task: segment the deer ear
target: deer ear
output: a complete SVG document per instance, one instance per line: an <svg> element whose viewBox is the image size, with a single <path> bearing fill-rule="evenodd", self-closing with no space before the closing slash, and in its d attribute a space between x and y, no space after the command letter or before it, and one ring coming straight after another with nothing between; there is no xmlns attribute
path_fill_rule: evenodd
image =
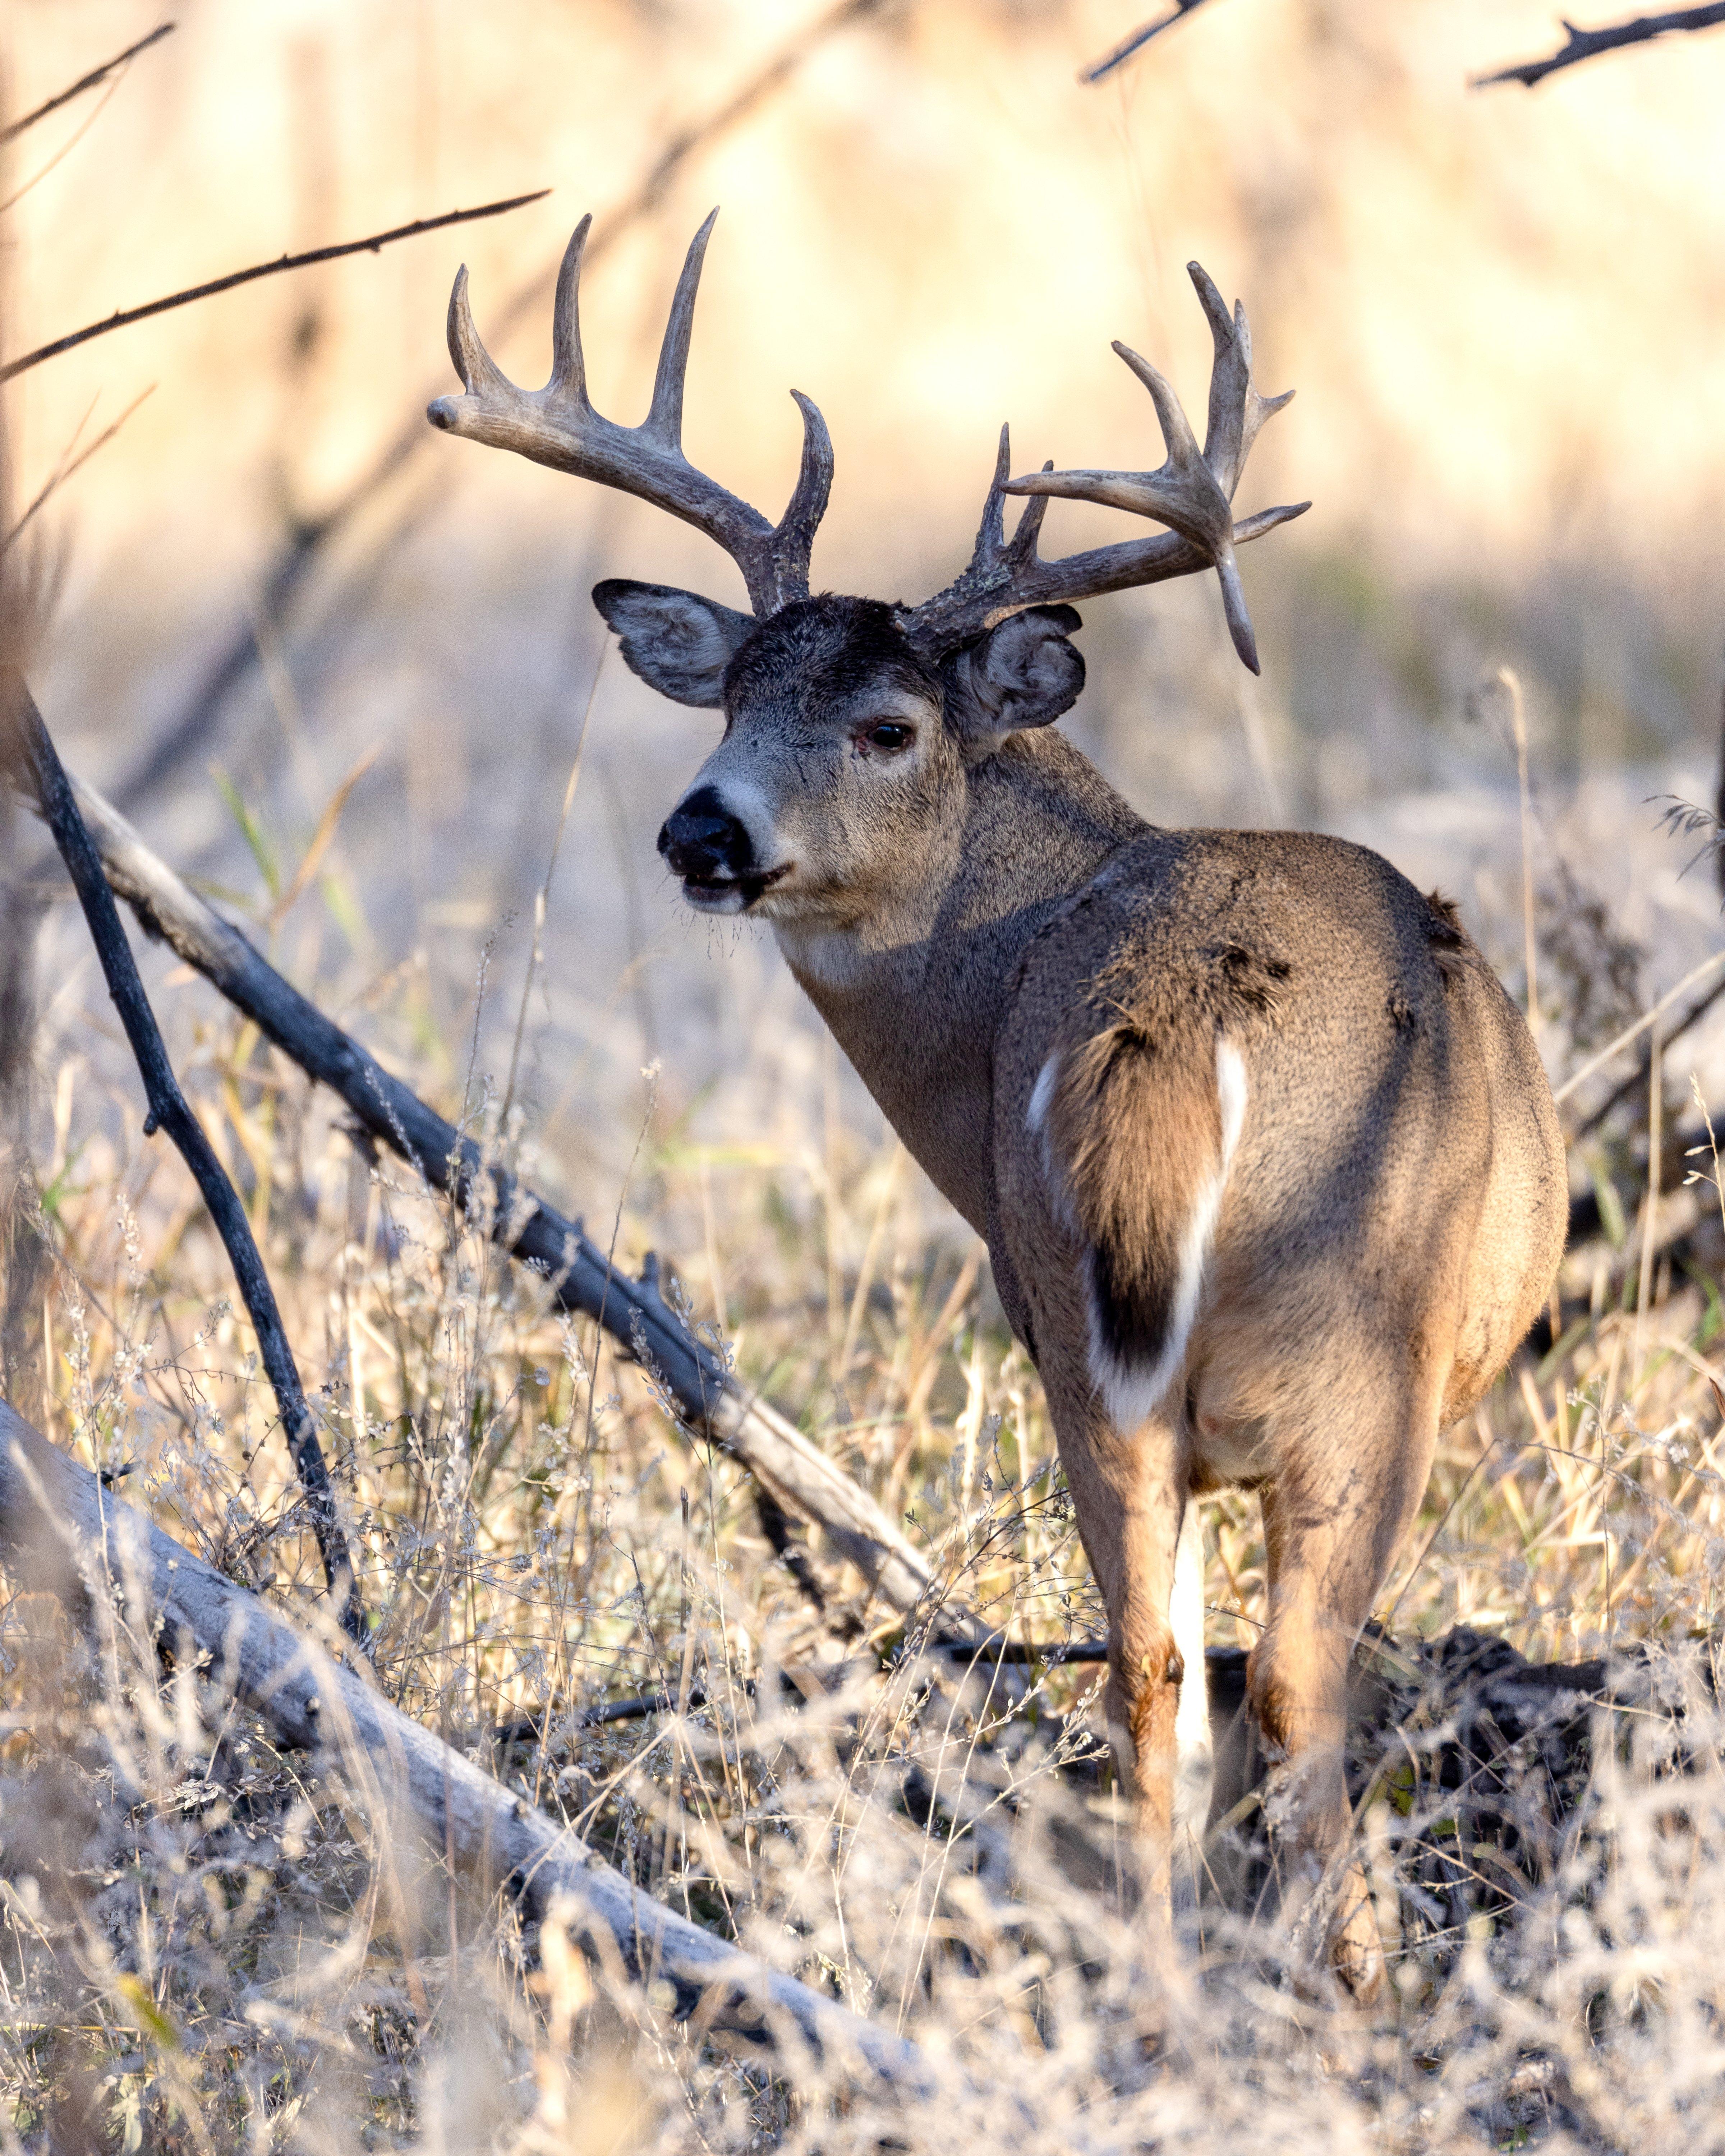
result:
<svg viewBox="0 0 1725 2156"><path fill-rule="evenodd" d="M1035 607L1010 616L948 664L947 707L968 755L976 758L992 752L1013 730L1050 725L1070 708L1082 689L1086 675L1085 660L1067 639L1081 624L1081 616L1069 605Z"/></svg>
<svg viewBox="0 0 1725 2156"><path fill-rule="evenodd" d="M721 706L724 675L731 659L757 624L752 617L687 591L630 580L608 579L593 588L593 600L610 629L618 635L624 660L633 672L667 697L691 706L714 708Z"/></svg>

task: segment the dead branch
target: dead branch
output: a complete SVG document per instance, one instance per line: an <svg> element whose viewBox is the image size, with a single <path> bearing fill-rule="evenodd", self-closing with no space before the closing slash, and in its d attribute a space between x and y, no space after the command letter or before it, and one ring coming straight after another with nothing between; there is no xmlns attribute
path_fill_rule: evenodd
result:
<svg viewBox="0 0 1725 2156"><path fill-rule="evenodd" d="M457 210L414 222L351 242L342 243L257 264L126 311L118 311L106 318L60 337L0 367L0 383L100 336L259 280L362 252L377 253L386 245L443 228L495 217L543 198L551 190L542 189L469 210Z"/></svg>
<svg viewBox="0 0 1725 2156"><path fill-rule="evenodd" d="M917 1657L944 1664L959 1661L973 1668L993 1664L1045 1668L1096 1664L1107 1660L1109 1645L1104 1638L1045 1644L996 1637L987 1640L950 1640L925 1645L916 1650ZM606 1702L574 1713L562 1727L576 1732L680 1711L676 1699L663 1690ZM488 1734L495 1743L521 1743L543 1736L562 1710L562 1702L554 1700L532 1707L509 1721L493 1725ZM814 1679L827 1691L839 1691L860 1668L879 1666L851 1661L825 1671ZM707 1694L698 1686L689 1691L683 1710L696 1710L708 1704ZM750 1679L743 1688L752 1697L755 1686Z"/></svg>
<svg viewBox="0 0 1725 2156"><path fill-rule="evenodd" d="M117 1614L133 1636L208 1669L210 1680L263 1718L280 1741L331 1758L362 1758L381 1786L385 1818L393 1803L410 1807L434 1849L448 1850L488 1888L505 1887L531 1919L568 1917L587 1951L639 1980L666 1979L675 1989L674 2018L737 2038L758 2057L779 2050L781 2067L810 2051L825 2069L914 2091L928 2079L917 2050L661 1906L552 1820L407 1716L264 1604L123 1503L0 1402L0 1546L12 1570L82 1609L96 1627Z"/></svg>
<svg viewBox="0 0 1725 2156"><path fill-rule="evenodd" d="M266 1270L239 1197L177 1085L99 859L56 752L28 689L15 676L7 687L18 727L20 777L32 789L77 891L107 983L142 1078L148 1104L143 1132L165 1130L189 1168L228 1253L275 1397L285 1439L309 1506L330 1590L338 1601L343 1629L357 1642L367 1638L367 1626L355 1572L314 1424Z"/></svg>
<svg viewBox="0 0 1725 2156"><path fill-rule="evenodd" d="M1514 81L1532 88L1554 73L1609 52L1671 34L1697 32L1725 23L1725 0L1710 0L1710 3L1635 18L1592 30L1581 30L1566 18L1562 18L1567 42L1558 52L1539 59L1514 65L1471 80L1471 87L1476 89Z"/></svg>
<svg viewBox="0 0 1725 2156"><path fill-rule="evenodd" d="M99 793L74 779L76 798L114 891L125 899L147 933L167 942L311 1077L336 1091L362 1129L484 1223L493 1239L545 1278L560 1306L595 1319L624 1353L643 1365L693 1430L726 1447L789 1512L817 1525L893 1608L910 1614L928 1598L934 1582L928 1563L876 1502L778 1411L748 1392L678 1317L660 1291L657 1263L649 1259L639 1282L614 1269L585 1233L428 1106L274 970L239 931L192 893Z"/></svg>
<svg viewBox="0 0 1725 2156"><path fill-rule="evenodd" d="M317 516L294 515L271 562L258 577L257 620L249 617L213 660L177 719L117 789L118 806L128 811L205 742L227 701L259 660L258 628L277 626L321 552L435 436L424 424L423 409L446 388L445 374L409 403L413 416L340 495ZM877 10L884 0L839 0L781 47L750 79L705 116L674 133L634 187L595 223L584 255L588 266L654 210L671 180L688 159L730 131L765 98L785 85L809 55L836 33ZM555 260L520 287L499 311L499 334L542 307L556 279Z"/></svg>
<svg viewBox="0 0 1725 2156"><path fill-rule="evenodd" d="M0 130L0 145L13 141L35 124L100 85L142 52L173 32L177 24L167 20L114 57L83 76L16 121Z"/></svg>
<svg viewBox="0 0 1725 2156"><path fill-rule="evenodd" d="M1086 85L1093 85L1105 79L1150 43L1202 4L1204 0L1174 0L1172 12L1141 26L1095 64L1081 71L1078 80Z"/></svg>

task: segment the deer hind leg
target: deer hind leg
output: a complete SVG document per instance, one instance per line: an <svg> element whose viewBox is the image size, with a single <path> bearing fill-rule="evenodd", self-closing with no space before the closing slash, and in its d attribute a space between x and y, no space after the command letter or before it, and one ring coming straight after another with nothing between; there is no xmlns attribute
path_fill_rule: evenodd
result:
<svg viewBox="0 0 1725 2156"><path fill-rule="evenodd" d="M1383 1953L1361 1864L1349 1855L1351 1821L1343 1773L1351 1651L1425 1490L1438 1428L1437 1385L1416 1380L1338 1430L1333 1405L1324 1421L1312 1420L1297 1446L1279 1448L1278 1475L1263 1496L1270 1579L1270 1624L1248 1661L1248 1690L1260 1745L1268 1762L1263 1801L1282 1903L1315 1959L1326 1958L1345 1989L1363 2004L1376 1995L1384 1978Z"/></svg>
<svg viewBox="0 0 1725 2156"><path fill-rule="evenodd" d="M1086 1373L1069 1389L1050 1386L1065 1471L1081 1536L1109 1615L1109 1670L1105 1702L1110 1740L1122 1785L1129 1796L1135 1825L1142 1904L1152 1922L1168 1922L1176 1813L1176 1771L1187 1683L1204 1699L1201 1640L1194 1671L1171 1620L1177 1557L1187 1505L1185 1476L1174 1430L1155 1416L1125 1435L1103 1414Z"/></svg>
<svg viewBox="0 0 1725 2156"><path fill-rule="evenodd" d="M1212 1806L1214 1771L1205 1654L1205 1603L1202 1525L1198 1503L1188 1497L1174 1563L1170 1614L1171 1630L1183 1667L1175 1725L1176 1761L1173 1802L1173 1892L1182 1904L1196 1899L1202 1872L1202 1844Z"/></svg>

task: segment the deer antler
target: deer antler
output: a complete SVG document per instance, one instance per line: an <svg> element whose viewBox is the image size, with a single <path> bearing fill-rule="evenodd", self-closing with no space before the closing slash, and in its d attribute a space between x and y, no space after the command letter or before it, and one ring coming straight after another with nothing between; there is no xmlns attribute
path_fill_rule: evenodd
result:
<svg viewBox="0 0 1725 2156"><path fill-rule="evenodd" d="M914 642L933 656L958 648L1009 614L1029 605L1066 602L1214 567L1219 576L1232 639L1245 665L1259 671L1255 643L1235 563L1235 547L1304 512L1310 503L1280 506L1235 523L1230 506L1246 457L1261 426L1294 393L1266 400L1259 395L1252 377L1250 330L1242 306L1230 316L1211 279L1194 262L1188 268L1212 329L1214 348L1206 441L1201 454L1178 398L1158 369L1118 341L1112 346L1153 396L1168 453L1166 462L1153 473L1074 470L1009 480L1009 436L1003 428L999 456L971 564L948 588L903 614L904 626ZM1104 547L1049 563L1035 550L1046 499L1053 495L1095 501L1153 517L1171 527L1168 536ZM1004 495L1032 496L1010 542L1004 536Z"/></svg>
<svg viewBox="0 0 1725 2156"><path fill-rule="evenodd" d="M689 464L682 451L680 435L684 387L696 298L715 209L691 244L672 302L647 418L639 427L623 427L596 413L588 393L579 322L578 286L590 215L578 224L561 264L554 305L552 373L543 390L526 392L507 379L486 352L472 323L465 264L454 283L448 321L449 348L466 393L438 399L427 408L431 424L640 497L696 526L731 554L743 575L754 613L762 619L807 594L813 539L827 504L833 473L832 449L825 424L813 401L793 389L805 427L801 468L791 500L778 526Z"/></svg>

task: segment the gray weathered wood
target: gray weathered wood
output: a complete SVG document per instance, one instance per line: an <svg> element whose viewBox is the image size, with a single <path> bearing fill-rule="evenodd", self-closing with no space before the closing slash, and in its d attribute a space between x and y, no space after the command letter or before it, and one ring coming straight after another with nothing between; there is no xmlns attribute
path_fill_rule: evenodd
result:
<svg viewBox="0 0 1725 2156"><path fill-rule="evenodd" d="M667 1982L675 1992L675 2014L793 2066L799 2050L814 2054L824 2075L864 2077L913 2090L928 2081L927 2064L916 2048L662 1907L558 1825L409 1718L245 1589L224 1578L126 1505L0 1402L0 1553L14 1575L90 1609L121 1597L135 1636L156 1637L170 1653L194 1649L212 1680L263 1717L284 1743L366 1759L388 1803L404 1804L421 1824L434 1850L448 1849L485 1884L505 1887L532 1918L564 1910L589 1950L619 1956L632 1977Z"/></svg>
<svg viewBox="0 0 1725 2156"><path fill-rule="evenodd" d="M193 894L100 794L74 778L77 801L110 883L148 933L166 941L311 1076L336 1091L367 1132L408 1161L433 1186L490 1221L495 1240L547 1278L560 1304L595 1319L627 1354L650 1367L691 1425L730 1450L793 1515L817 1525L894 1609L909 1614L929 1594L933 1578L927 1563L880 1506L782 1414L742 1386L667 1306L651 1265L639 1282L616 1270L580 1228L485 1156L480 1145L439 1116L271 968L240 932Z"/></svg>

